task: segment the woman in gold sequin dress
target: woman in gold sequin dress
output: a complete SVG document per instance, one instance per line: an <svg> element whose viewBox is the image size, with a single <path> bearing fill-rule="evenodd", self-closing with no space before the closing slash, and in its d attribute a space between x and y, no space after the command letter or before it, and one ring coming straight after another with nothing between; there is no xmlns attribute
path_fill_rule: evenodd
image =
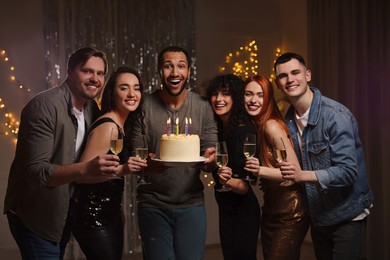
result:
<svg viewBox="0 0 390 260"><path fill-rule="evenodd" d="M287 154L286 161L295 161L296 165L299 165L297 157L290 139L288 130L284 122L283 117L277 106L274 96L272 85L267 78L257 75L248 78L245 82L245 93L244 97L246 110L258 127L257 133L258 137L258 144L260 148L260 154L259 158L251 157L247 159L245 170L249 171L254 175L260 177L261 185L264 196L264 203L262 207L261 239L264 259L283 259L290 260L299 259L301 245L305 237L309 227L309 219L305 210L300 184L284 181L272 152L273 144L276 146L284 144Z"/></svg>

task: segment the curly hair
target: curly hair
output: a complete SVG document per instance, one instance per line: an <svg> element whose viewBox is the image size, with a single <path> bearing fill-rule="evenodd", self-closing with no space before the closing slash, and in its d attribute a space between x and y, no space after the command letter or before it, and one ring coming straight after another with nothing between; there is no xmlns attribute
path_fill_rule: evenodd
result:
<svg viewBox="0 0 390 260"><path fill-rule="evenodd" d="M229 123L227 127L223 128L221 120L217 117L219 132L220 138L228 137L233 135L238 126L245 123L247 118L245 110L244 101L244 82L242 78L238 76L231 74L226 74L222 75L219 75L213 78L210 82L207 88L206 92L206 96L207 100L211 103L211 97L221 92L231 96L233 102L228 121Z"/></svg>

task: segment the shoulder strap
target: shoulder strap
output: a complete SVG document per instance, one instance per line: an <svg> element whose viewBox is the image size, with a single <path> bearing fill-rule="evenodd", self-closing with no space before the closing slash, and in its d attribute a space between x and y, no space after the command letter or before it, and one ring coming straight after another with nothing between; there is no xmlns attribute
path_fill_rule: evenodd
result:
<svg viewBox="0 0 390 260"><path fill-rule="evenodd" d="M105 117L101 118L94 122L91 126L88 132L90 133L94 129L98 126L104 123L111 122L115 124L116 124L116 125L119 131L120 129L120 128L118 124L112 119L108 117Z"/></svg>

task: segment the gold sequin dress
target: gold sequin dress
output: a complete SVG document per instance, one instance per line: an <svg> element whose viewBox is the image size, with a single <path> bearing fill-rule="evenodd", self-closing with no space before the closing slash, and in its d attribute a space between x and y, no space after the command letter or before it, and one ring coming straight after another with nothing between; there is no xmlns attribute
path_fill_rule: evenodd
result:
<svg viewBox="0 0 390 260"><path fill-rule="evenodd" d="M278 260L282 259L289 260L299 259L301 245L305 237L309 227L309 219L304 207L301 188L301 184L295 184L288 186L284 186L277 182L261 179L261 184L264 195L264 203L262 209L261 237L264 260ZM270 159L273 165L277 165L272 156L272 152L269 152Z"/></svg>

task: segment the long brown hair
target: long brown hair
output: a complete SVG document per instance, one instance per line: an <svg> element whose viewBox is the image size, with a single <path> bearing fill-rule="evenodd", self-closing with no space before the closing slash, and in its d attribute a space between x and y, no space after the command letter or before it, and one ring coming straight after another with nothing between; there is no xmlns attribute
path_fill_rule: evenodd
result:
<svg viewBox="0 0 390 260"><path fill-rule="evenodd" d="M260 113L256 116L252 118L257 127L257 141L260 148L260 161L266 164L263 166L272 166L268 156L268 151L272 144L266 139L265 134L264 126L268 120L275 120L286 133L288 137L290 136L288 129L284 121L283 116L280 111L277 105L274 95L274 91L271 82L265 77L261 75L254 75L256 76L251 76L246 79L244 85L244 90L249 83L254 82L258 83L262 87L263 93L263 103L261 107Z"/></svg>

